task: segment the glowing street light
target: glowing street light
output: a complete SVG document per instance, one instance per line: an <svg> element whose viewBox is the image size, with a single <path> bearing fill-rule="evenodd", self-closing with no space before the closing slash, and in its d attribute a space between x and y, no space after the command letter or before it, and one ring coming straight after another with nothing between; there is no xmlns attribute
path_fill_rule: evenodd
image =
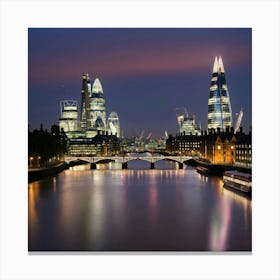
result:
<svg viewBox="0 0 280 280"><path fill-rule="evenodd" d="M28 165L32 166L32 161L34 158L32 156L28 159L30 160L30 164Z"/></svg>

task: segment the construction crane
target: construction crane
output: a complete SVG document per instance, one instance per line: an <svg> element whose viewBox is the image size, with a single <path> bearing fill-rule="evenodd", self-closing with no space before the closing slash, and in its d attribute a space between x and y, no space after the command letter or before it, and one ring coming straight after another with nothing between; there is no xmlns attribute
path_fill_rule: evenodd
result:
<svg viewBox="0 0 280 280"><path fill-rule="evenodd" d="M240 126L243 116L243 110L242 107L237 117L236 124L235 125L234 132L235 134L238 130Z"/></svg>
<svg viewBox="0 0 280 280"><path fill-rule="evenodd" d="M149 140L151 138L152 132L150 132L146 138L146 140Z"/></svg>
<svg viewBox="0 0 280 280"><path fill-rule="evenodd" d="M142 130L141 134L139 136L139 140L141 140L144 136L144 130Z"/></svg>
<svg viewBox="0 0 280 280"><path fill-rule="evenodd" d="M186 108L185 107L182 107L178 108L174 108L174 110L176 113L176 115L177 117L181 115L182 114L178 114L178 111L181 111L182 113L182 109L184 111L184 115L182 116L188 117L188 113Z"/></svg>

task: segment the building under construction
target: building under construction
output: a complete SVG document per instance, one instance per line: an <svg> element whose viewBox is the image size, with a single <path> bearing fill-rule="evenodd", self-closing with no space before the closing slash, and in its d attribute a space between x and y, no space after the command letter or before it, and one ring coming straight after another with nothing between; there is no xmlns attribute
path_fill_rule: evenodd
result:
<svg viewBox="0 0 280 280"><path fill-rule="evenodd" d="M198 127L195 122L195 118L194 116L190 116L185 108L182 109L184 109L184 113L182 114L176 114L179 127L179 131L180 133L184 133L186 135L201 135L201 127ZM177 111L180 108L176 108Z"/></svg>

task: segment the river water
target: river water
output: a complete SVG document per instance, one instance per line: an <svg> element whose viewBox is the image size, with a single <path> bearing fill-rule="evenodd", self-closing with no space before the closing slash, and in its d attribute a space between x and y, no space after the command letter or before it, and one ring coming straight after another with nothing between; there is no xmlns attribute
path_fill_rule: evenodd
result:
<svg viewBox="0 0 280 280"><path fill-rule="evenodd" d="M97 170L91 170L89 165L77 166L61 173L54 177L31 183L28 188L28 241L29 251L188 251L251 251L252 213L251 199L223 187L222 179L218 177L199 175L193 167L184 165L184 170L178 169L176 163L165 161L156 162L154 170L150 170L148 162L140 161L133 161L128 163L128 170L121 170L121 163L99 164Z"/></svg>

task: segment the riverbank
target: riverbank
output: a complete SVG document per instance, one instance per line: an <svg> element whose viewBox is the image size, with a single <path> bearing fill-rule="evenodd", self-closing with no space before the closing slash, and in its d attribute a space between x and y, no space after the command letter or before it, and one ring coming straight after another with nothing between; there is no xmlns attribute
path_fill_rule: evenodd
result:
<svg viewBox="0 0 280 280"><path fill-rule="evenodd" d="M64 170L69 168L69 165L63 162L59 162L61 163L47 167L37 168L28 169L28 183L29 183L40 180L44 178L54 176L63 171Z"/></svg>
<svg viewBox="0 0 280 280"><path fill-rule="evenodd" d="M252 169L250 168L234 165L228 164L213 164L198 160L192 159L188 161L187 160L186 164L194 167L199 166L201 166L206 168L209 170L209 174L222 177L224 172L230 170L236 170L240 172L249 173L251 174L252 173Z"/></svg>

